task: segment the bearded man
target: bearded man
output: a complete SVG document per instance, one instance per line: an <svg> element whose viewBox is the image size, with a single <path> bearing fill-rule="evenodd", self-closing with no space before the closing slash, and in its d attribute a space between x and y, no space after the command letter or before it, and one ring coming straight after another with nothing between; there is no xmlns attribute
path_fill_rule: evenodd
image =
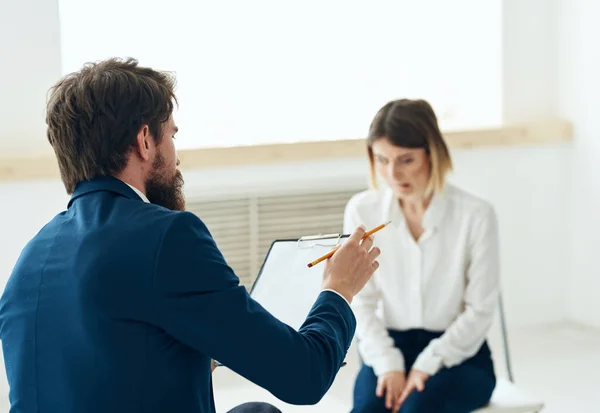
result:
<svg viewBox="0 0 600 413"><path fill-rule="evenodd" d="M350 345L357 324L349 304L375 271L379 252L370 237L361 242L365 230L359 227L324 266L323 289L299 332L282 323L251 298L221 254L202 219L185 210L184 185L174 144L177 129L173 117L175 79L166 73L139 66L136 60L111 59L89 65L63 78L52 88L47 108L48 139L55 152L64 186L71 197L66 210L55 216L23 249L0 300L0 330L12 413L210 413L215 411L211 374L215 359L290 404L313 404L319 401L333 382ZM238 412L278 412L278 408L262 403L248 403L233 409Z"/></svg>

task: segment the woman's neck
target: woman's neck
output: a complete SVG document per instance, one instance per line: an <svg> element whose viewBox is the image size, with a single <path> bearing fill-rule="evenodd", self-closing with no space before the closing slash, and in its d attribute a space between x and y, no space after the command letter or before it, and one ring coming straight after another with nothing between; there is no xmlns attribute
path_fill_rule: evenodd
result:
<svg viewBox="0 0 600 413"><path fill-rule="evenodd" d="M431 201L432 195L424 198L419 198L408 200L404 200L400 199L399 202L401 208L404 214L408 219L421 221L425 212Z"/></svg>

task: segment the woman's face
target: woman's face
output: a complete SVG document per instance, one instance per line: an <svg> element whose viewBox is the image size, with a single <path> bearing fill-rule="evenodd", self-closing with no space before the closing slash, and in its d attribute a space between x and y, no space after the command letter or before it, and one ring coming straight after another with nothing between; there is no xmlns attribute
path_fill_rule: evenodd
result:
<svg viewBox="0 0 600 413"><path fill-rule="evenodd" d="M390 187L397 198L404 200L415 200L422 199L425 195L430 176L430 157L423 148L406 148L393 145L387 138L383 137L376 140L372 145L372 149L376 171L385 181Z"/></svg>

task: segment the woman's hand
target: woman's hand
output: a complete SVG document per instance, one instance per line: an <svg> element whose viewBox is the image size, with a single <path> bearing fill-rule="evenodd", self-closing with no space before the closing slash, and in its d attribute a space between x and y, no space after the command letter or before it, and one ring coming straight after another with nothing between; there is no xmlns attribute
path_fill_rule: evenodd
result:
<svg viewBox="0 0 600 413"><path fill-rule="evenodd" d="M385 395L386 399L385 403L386 407L394 412L399 411L395 407L395 402L399 399L406 384L406 377L404 371L392 371L379 376L377 385L376 394L379 398Z"/></svg>
<svg viewBox="0 0 600 413"><path fill-rule="evenodd" d="M425 384L429 377L427 373L417 370L412 369L409 375L406 384L403 390L401 395L397 401L396 405L398 409L410 394L410 393L416 389L420 392L424 390Z"/></svg>

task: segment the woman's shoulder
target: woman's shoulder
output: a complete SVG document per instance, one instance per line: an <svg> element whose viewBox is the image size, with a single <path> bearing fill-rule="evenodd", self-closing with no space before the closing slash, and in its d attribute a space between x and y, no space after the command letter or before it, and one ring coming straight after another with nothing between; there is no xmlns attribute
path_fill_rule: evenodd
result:
<svg viewBox="0 0 600 413"><path fill-rule="evenodd" d="M353 195L348 201L346 205L345 212L346 216L352 216L362 222L370 222L369 218L377 220L379 219L379 215L385 211L390 201L390 193L385 189L368 189Z"/></svg>
<svg viewBox="0 0 600 413"><path fill-rule="evenodd" d="M372 210L373 207L379 206L386 202L386 200L388 197L387 191L383 189L368 189L355 194L348 200L346 207L347 209L364 210Z"/></svg>
<svg viewBox="0 0 600 413"><path fill-rule="evenodd" d="M446 184L444 195L454 208L453 209L472 217L495 217L495 209L490 201L482 197L457 186L449 184Z"/></svg>

